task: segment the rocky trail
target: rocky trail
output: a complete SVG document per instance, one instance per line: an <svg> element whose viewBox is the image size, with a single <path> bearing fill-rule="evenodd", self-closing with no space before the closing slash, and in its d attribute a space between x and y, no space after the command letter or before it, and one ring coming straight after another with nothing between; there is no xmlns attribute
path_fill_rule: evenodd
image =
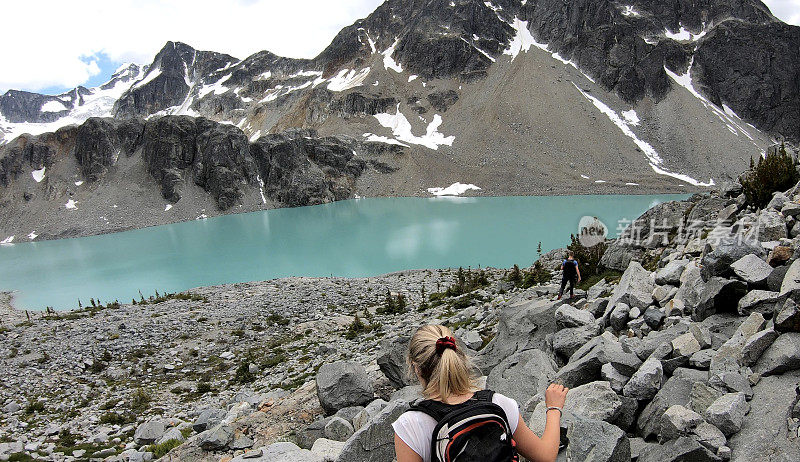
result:
<svg viewBox="0 0 800 462"><path fill-rule="evenodd" d="M554 379L571 387L562 419L563 446L558 460L630 461L800 460L800 231L800 183L759 210L747 206L740 189L728 186L717 192L658 205L636 220L620 238L609 242L600 262L607 270L570 300L555 300L560 274L541 270L555 268L562 250L549 253L516 278L514 270L419 270L365 279L297 278L196 289L184 294L170 294L132 305L96 307L5 325L0 332L0 442L0 460L138 460L272 461L391 461L394 456L391 424L420 393L404 372L403 355L410 335L418 325L435 322L449 324L474 356L485 386L516 399L530 428L541 433L544 423L543 390Z"/></svg>

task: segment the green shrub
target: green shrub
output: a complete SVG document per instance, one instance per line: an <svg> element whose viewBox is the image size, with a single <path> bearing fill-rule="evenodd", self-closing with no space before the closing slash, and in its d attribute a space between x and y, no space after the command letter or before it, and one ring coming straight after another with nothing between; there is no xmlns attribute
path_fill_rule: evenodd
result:
<svg viewBox="0 0 800 462"><path fill-rule="evenodd" d="M529 288L535 285L547 283L552 279L552 273L548 270L538 261L536 261L532 269L529 271L524 272L522 279L521 286L524 288Z"/></svg>
<svg viewBox="0 0 800 462"><path fill-rule="evenodd" d="M62 429L58 436L58 445L63 447L67 447L74 446L77 440L77 436L73 434L67 429Z"/></svg>
<svg viewBox="0 0 800 462"><path fill-rule="evenodd" d="M605 252L608 246L605 242L602 242L590 247L584 246L580 241L578 236L570 235L571 242L566 249L574 253L574 257L579 263L579 270L583 280L593 275L598 274L604 270L600 264L600 260Z"/></svg>
<svg viewBox="0 0 800 462"><path fill-rule="evenodd" d="M199 381L197 385L197 391L196 389L197 394L202 395L212 391L212 388L209 382L205 381Z"/></svg>
<svg viewBox="0 0 800 462"><path fill-rule="evenodd" d="M749 170L739 178L748 204L761 208L767 205L771 199L774 192L787 190L800 181L800 175L797 170L798 161L786 152L785 144L781 144L778 149L769 149L765 157L760 157L756 165L751 158Z"/></svg>
<svg viewBox="0 0 800 462"><path fill-rule="evenodd" d="M148 446L147 451L152 452L155 459L159 459L165 455L171 450L181 445L183 443L179 440L175 439L171 439L161 443Z"/></svg>
<svg viewBox="0 0 800 462"><path fill-rule="evenodd" d="M113 412L109 412L101 415L100 422L104 424L115 425L123 425L127 423L135 421L135 419L133 416L126 414L120 414ZM66 444L63 446L72 446Z"/></svg>
<svg viewBox="0 0 800 462"><path fill-rule="evenodd" d="M44 412L45 408L44 401L34 400L28 402L28 404L25 409L25 413L30 415L31 414Z"/></svg>
<svg viewBox="0 0 800 462"><path fill-rule="evenodd" d="M351 340L357 337L362 334L370 331L371 327L363 323L357 313L356 313L354 317L353 322L349 325L347 330L345 334L345 338Z"/></svg>
<svg viewBox="0 0 800 462"><path fill-rule="evenodd" d="M245 360L240 363L236 370L234 380L236 383L243 384L254 382L256 378L254 374L250 372L250 362Z"/></svg>
<svg viewBox="0 0 800 462"><path fill-rule="evenodd" d="M276 353L266 358L263 364L264 368L271 368L286 361L287 357L281 353Z"/></svg>
<svg viewBox="0 0 800 462"><path fill-rule="evenodd" d="M266 318L266 322L272 324L276 324L280 326L287 326L290 322L288 318L276 313L272 313Z"/></svg>
<svg viewBox="0 0 800 462"><path fill-rule="evenodd" d="M140 413L148 409L151 398L149 394L142 388L138 388L137 390L133 392L130 402L130 408L135 411L140 412Z"/></svg>

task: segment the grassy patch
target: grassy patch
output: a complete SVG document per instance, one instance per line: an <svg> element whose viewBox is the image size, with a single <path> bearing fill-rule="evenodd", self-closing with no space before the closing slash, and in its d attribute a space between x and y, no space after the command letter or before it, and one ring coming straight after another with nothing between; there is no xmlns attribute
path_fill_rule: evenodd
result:
<svg viewBox="0 0 800 462"><path fill-rule="evenodd" d="M168 452L176 447L181 446L182 442L176 439L171 439L161 443L148 446L147 451L152 452L155 459L159 459L168 453Z"/></svg>

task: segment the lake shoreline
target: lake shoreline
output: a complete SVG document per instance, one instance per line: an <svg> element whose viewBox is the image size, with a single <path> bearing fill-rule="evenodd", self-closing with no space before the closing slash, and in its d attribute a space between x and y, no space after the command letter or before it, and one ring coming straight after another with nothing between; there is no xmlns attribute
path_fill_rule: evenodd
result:
<svg viewBox="0 0 800 462"><path fill-rule="evenodd" d="M216 209L212 210L206 210L203 217L192 218L180 217L171 220L169 215L159 215L155 211L148 217L150 222L140 226L132 224L124 224L117 226L105 223L106 227L99 225L91 225L87 228L78 229L73 227L39 234L33 239L27 239L27 231L21 229L16 231L3 230L0 234L0 240L15 235L14 241L10 245L33 242L38 242L113 234L168 225L224 216L237 215L271 210L313 207L326 204L307 205L295 207L270 202L261 206L237 206L224 211ZM469 191L457 196L436 196L428 194L361 196L333 202L341 202L364 199L383 198L426 198L430 199L445 198L508 197L546 197L569 196L604 196L619 195L634 196L672 194L691 194L709 192L710 188L704 188L688 185L684 188L649 188L642 186L629 187L637 190L620 192L618 186L593 185L593 190L588 192L569 191L569 193L563 193L552 191L542 191L536 194L503 194L502 191L488 192L483 191L479 193ZM28 225L25 229L37 227L34 225Z"/></svg>
<svg viewBox="0 0 800 462"><path fill-rule="evenodd" d="M623 226L657 203L682 200L688 195L637 195L583 196L534 196L440 198L374 198L335 202L317 207L289 208L223 217L79 239L6 246L0 250L3 260L0 269L0 290L17 290L15 306L21 309L64 309L118 301L125 302L155 293L178 292L197 287L298 276L319 277L371 277L411 268L504 267L529 266L537 253L565 246L585 217L597 217L606 224L609 238L615 236Z"/></svg>

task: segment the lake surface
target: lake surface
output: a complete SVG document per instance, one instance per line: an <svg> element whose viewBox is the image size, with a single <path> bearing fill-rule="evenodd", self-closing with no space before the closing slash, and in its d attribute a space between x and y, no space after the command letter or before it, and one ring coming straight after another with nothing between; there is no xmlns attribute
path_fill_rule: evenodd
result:
<svg viewBox="0 0 800 462"><path fill-rule="evenodd" d="M200 286L270 279L288 276L333 276L363 277L407 269L491 266L495 267L528 266L537 258L537 245L541 242L543 252L567 245L570 233L577 233L580 217L595 216L605 223L611 236L617 236L619 219L634 219L658 202L683 199L688 195L647 195L609 196L538 196L458 198L376 198L352 200L311 207L289 208L225 216L99 236L0 246L0 290L16 290L16 307L23 309L44 309L47 305L59 310L76 308L79 298L85 306L91 297L107 302L117 299L124 303L139 297L139 290L147 297L156 290L174 292Z"/></svg>

